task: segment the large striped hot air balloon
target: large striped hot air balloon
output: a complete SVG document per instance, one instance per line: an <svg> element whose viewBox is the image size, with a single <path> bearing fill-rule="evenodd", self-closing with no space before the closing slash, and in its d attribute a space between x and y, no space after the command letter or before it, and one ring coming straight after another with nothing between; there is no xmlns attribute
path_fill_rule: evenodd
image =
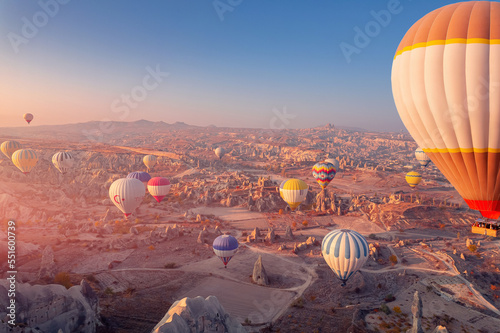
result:
<svg viewBox="0 0 500 333"><path fill-rule="evenodd" d="M109 194L110 198L117 208L121 210L127 218L139 205L140 205L145 195L145 188L142 182L137 179L133 178L122 178L117 180L112 183L109 190Z"/></svg>
<svg viewBox="0 0 500 333"><path fill-rule="evenodd" d="M57 169L63 174L67 172L74 164L74 159L72 155L70 153L66 152L59 152L55 154L54 154L52 158L52 162Z"/></svg>
<svg viewBox="0 0 500 333"><path fill-rule="evenodd" d="M227 264L236 253L238 249L239 245L237 239L230 235L221 235L216 238L213 243L213 248L215 255L219 257L227 269Z"/></svg>
<svg viewBox="0 0 500 333"><path fill-rule="evenodd" d="M215 149L214 152L219 159L223 159L222 158L225 154L226 153L224 149L225 148L219 147Z"/></svg>
<svg viewBox="0 0 500 333"><path fill-rule="evenodd" d="M13 153L17 150L21 149L21 145L19 142L15 141L5 141L0 145L0 149L4 155L11 159Z"/></svg>
<svg viewBox="0 0 500 333"><path fill-rule="evenodd" d="M413 188L417 186L421 181L422 177L420 173L413 171L411 171L406 174L405 178L409 186Z"/></svg>
<svg viewBox="0 0 500 333"><path fill-rule="evenodd" d="M429 164L431 160L423 150L420 147L415 150L415 156L417 160L420 164L421 166L425 167Z"/></svg>
<svg viewBox="0 0 500 333"><path fill-rule="evenodd" d="M150 194L154 197L157 202L161 202L164 197L169 193L171 185L168 179L163 177L155 177L150 179L147 185L148 190Z"/></svg>
<svg viewBox="0 0 500 333"><path fill-rule="evenodd" d="M479 210L485 218L499 218L500 212L500 84L500 3L485 1L472 1L451 4L435 10L416 22L407 32L396 51L392 68L392 87L395 103L401 118L412 137L462 196L471 209Z"/></svg>
<svg viewBox="0 0 500 333"><path fill-rule="evenodd" d="M37 163L38 159L37 155L35 151L30 149L22 149L15 151L12 155L12 160L15 166L21 170L24 174L28 174L33 168Z"/></svg>
<svg viewBox="0 0 500 333"><path fill-rule="evenodd" d="M348 279L364 265L369 255L369 247L367 241L362 235L355 231L346 229L338 229L332 231L325 236L322 242L322 255L328 265L341 281L344 287Z"/></svg>
<svg viewBox="0 0 500 333"><path fill-rule="evenodd" d="M331 181L335 177L336 171L334 165L325 161L314 164L312 171L313 176L323 190Z"/></svg>
<svg viewBox="0 0 500 333"><path fill-rule="evenodd" d="M129 173L126 177L127 178L134 178L140 180L144 185L146 189L147 187L147 185L151 177L147 172L136 171L136 172Z"/></svg>
<svg viewBox="0 0 500 333"><path fill-rule="evenodd" d="M157 163L157 157L154 155L145 155L143 159L143 163L145 164L148 169L148 171L154 168L154 167Z"/></svg>
<svg viewBox="0 0 500 333"><path fill-rule="evenodd" d="M288 204L293 212L305 199L308 191L308 185L304 181L297 179L288 179L283 182L280 186L280 195L283 199Z"/></svg>
<svg viewBox="0 0 500 333"><path fill-rule="evenodd" d="M23 117L28 124L30 124L30 123L33 119L34 118L33 114L29 113L25 113L23 116Z"/></svg>

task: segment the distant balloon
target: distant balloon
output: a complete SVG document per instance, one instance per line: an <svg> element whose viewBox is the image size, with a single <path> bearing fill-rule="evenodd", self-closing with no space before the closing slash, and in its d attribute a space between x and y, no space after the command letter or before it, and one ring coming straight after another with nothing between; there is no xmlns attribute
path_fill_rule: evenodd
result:
<svg viewBox="0 0 500 333"><path fill-rule="evenodd" d="M331 181L335 177L336 171L334 165L325 161L314 164L312 171L313 176L323 190Z"/></svg>
<svg viewBox="0 0 500 333"><path fill-rule="evenodd" d="M220 159L224 156L226 152L225 151L222 147L217 147L219 148L216 148L214 152L215 152L216 156Z"/></svg>
<svg viewBox="0 0 500 333"><path fill-rule="evenodd" d="M37 163L38 159L37 155L35 151L30 149L22 149L15 151L12 155L12 160L15 166L19 168L24 174L28 174L33 168Z"/></svg>
<svg viewBox="0 0 500 333"><path fill-rule="evenodd" d="M154 155L146 155L143 159L143 163L147 166L148 170L148 171L154 168L154 167L157 163L157 157Z"/></svg>
<svg viewBox="0 0 500 333"><path fill-rule="evenodd" d="M135 172L130 173L125 177L128 178L134 178L140 180L144 185L146 188L151 176L146 172L137 171Z"/></svg>
<svg viewBox="0 0 500 333"><path fill-rule="evenodd" d="M484 217L495 219L500 217L500 101L498 87L500 72L499 39L500 3L492 1L469 1L450 4L432 11L420 19L406 32L397 49L393 59L391 80L394 100L401 119L412 137L459 193L471 209L478 210Z"/></svg>
<svg viewBox="0 0 500 333"><path fill-rule="evenodd" d="M54 154L52 158L52 162L57 169L62 173L66 173L69 169L73 167L74 163L74 159L72 155L70 153L66 152L59 152L55 154Z"/></svg>
<svg viewBox="0 0 500 333"><path fill-rule="evenodd" d="M133 178L121 178L112 183L109 190L109 195L111 200L115 205L119 209L123 212L127 218L141 203L145 195L145 188L142 182L137 179Z"/></svg>
<svg viewBox="0 0 500 333"><path fill-rule="evenodd" d="M227 269L227 265L231 258L235 255L237 251L239 246L238 242L236 238L230 235L221 235L216 238L213 243L213 249L215 254L221 259Z"/></svg>
<svg viewBox="0 0 500 333"><path fill-rule="evenodd" d="M34 118L33 114L29 113L25 113L23 116L23 117L27 122L29 125L30 123L33 119Z"/></svg>
<svg viewBox="0 0 500 333"><path fill-rule="evenodd" d="M431 161L431 160L427 155L421 148L417 148L415 151L415 156L418 162L424 167L426 167Z"/></svg>
<svg viewBox="0 0 500 333"><path fill-rule="evenodd" d="M164 197L169 193L171 185L168 179L163 177L155 177L150 179L147 185L148 190L151 195L155 198L157 202L161 202Z"/></svg>
<svg viewBox="0 0 500 333"><path fill-rule="evenodd" d="M366 240L362 235L355 231L346 229L338 229L332 231L325 236L322 242L322 255L328 265L341 281L344 287L348 279L364 265L369 255L369 246Z"/></svg>
<svg viewBox="0 0 500 333"><path fill-rule="evenodd" d="M410 171L412 172L407 173L406 178L405 176L407 182L410 186L414 188L415 187L421 182L422 177L420 173L414 171Z"/></svg>
<svg viewBox="0 0 500 333"><path fill-rule="evenodd" d="M339 160L335 159L326 159L325 162L333 164L335 169L335 172L339 172Z"/></svg>
<svg viewBox="0 0 500 333"><path fill-rule="evenodd" d="M17 150L21 149L21 145L19 142L15 141L5 141L0 145L0 149L4 155L11 159L13 153Z"/></svg>
<svg viewBox="0 0 500 333"><path fill-rule="evenodd" d="M288 204L293 212L305 199L307 195L308 189L308 185L304 181L297 179L292 179L285 180L280 187L280 195L283 199Z"/></svg>

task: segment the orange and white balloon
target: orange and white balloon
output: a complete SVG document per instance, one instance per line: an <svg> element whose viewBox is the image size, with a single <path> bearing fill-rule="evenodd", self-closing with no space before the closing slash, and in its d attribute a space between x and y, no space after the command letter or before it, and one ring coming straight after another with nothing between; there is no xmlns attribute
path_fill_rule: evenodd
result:
<svg viewBox="0 0 500 333"><path fill-rule="evenodd" d="M497 219L500 215L500 32L500 3L485 1L472 1L451 4L435 10L417 21L407 32L396 51L392 68L392 87L395 103L402 121L414 139L460 194L471 209L479 210L484 217Z"/></svg>
<svg viewBox="0 0 500 333"><path fill-rule="evenodd" d="M34 168L38 161L38 157L35 151L30 149L22 149L15 151L12 155L12 160L15 166L19 169L25 174L28 174Z"/></svg>

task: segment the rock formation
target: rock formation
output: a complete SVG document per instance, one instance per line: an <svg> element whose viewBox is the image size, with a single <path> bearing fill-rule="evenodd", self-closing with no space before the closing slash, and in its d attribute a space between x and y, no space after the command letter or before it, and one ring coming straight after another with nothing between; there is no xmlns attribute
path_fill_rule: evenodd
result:
<svg viewBox="0 0 500 333"><path fill-rule="evenodd" d="M424 333L424 332L421 325L422 313L422 302L418 292L419 291L415 291L412 306L411 308L413 316L413 324L412 328L406 331L406 333Z"/></svg>
<svg viewBox="0 0 500 333"><path fill-rule="evenodd" d="M266 272L262 262L262 257L260 254L259 257L255 263L254 266L253 273L252 277L253 281L259 285L263 285L265 286L269 285L269 280Z"/></svg>
<svg viewBox="0 0 500 333"><path fill-rule="evenodd" d="M293 240L295 238L293 234L290 226L287 226L286 228L285 235L285 239L288 240Z"/></svg>
<svg viewBox="0 0 500 333"><path fill-rule="evenodd" d="M42 258L40 266L40 269L37 276L38 279L46 278L53 279L55 275L55 268L54 253L51 246L47 245L44 249L42 253Z"/></svg>
<svg viewBox="0 0 500 333"><path fill-rule="evenodd" d="M169 309L166 314L162 319L154 328L151 333L204 332L246 333L246 331L240 323L226 312L215 296L209 296L205 299L199 296L194 298L184 298L175 302Z"/></svg>

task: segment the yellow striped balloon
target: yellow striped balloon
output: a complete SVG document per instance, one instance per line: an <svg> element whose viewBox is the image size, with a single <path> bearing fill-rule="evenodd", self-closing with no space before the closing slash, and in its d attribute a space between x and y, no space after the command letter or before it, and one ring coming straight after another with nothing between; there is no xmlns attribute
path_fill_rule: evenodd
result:
<svg viewBox="0 0 500 333"><path fill-rule="evenodd" d="M37 163L38 159L37 155L35 151L30 149L22 149L15 151L12 155L12 160L15 166L19 168L24 174L28 174L33 168Z"/></svg>
<svg viewBox="0 0 500 333"><path fill-rule="evenodd" d="M308 185L304 181L297 179L286 179L280 186L280 195L283 199L288 204L293 212L305 199L308 191Z"/></svg>
<svg viewBox="0 0 500 333"><path fill-rule="evenodd" d="M15 141L5 141L0 145L0 149L4 155L11 159L13 153L17 150L21 149L21 145L19 142Z"/></svg>
<svg viewBox="0 0 500 333"><path fill-rule="evenodd" d="M145 164L148 169L148 171L153 168L157 163L157 157L154 155L146 155L143 159L143 163Z"/></svg>
<svg viewBox="0 0 500 333"><path fill-rule="evenodd" d="M414 171L410 171L412 172L407 173L405 178L406 178L407 183L413 188L417 186L421 181L422 177L420 173Z"/></svg>
<svg viewBox="0 0 500 333"><path fill-rule="evenodd" d="M471 1L455 3L436 9L419 20L408 30L398 47L392 65L392 87L395 103L401 119L413 138L460 194L471 209L479 210L485 218L500 218L500 14L500 3L487 1Z"/></svg>

